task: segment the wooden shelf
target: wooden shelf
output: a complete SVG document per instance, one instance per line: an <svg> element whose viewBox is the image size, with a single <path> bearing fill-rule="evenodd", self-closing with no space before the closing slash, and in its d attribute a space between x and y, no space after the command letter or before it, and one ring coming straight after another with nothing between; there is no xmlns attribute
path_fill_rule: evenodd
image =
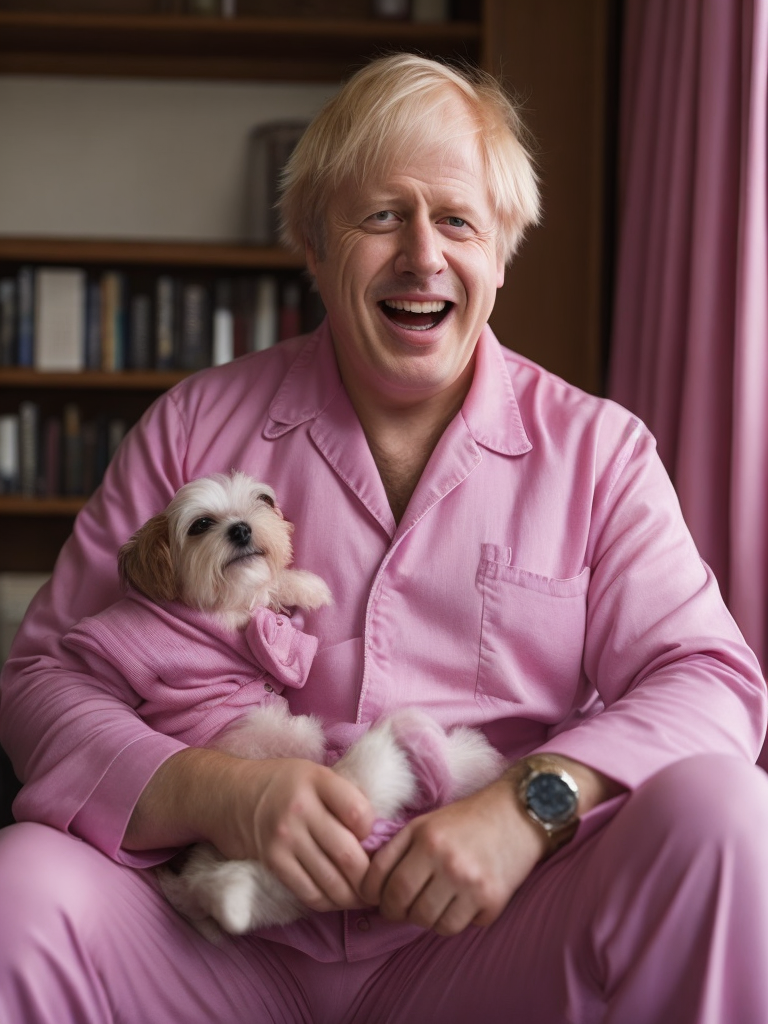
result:
<svg viewBox="0 0 768 1024"><path fill-rule="evenodd" d="M302 269L305 265L303 259L282 248L249 246L244 244L220 244L204 242L162 242L129 240L28 237L0 237L0 261L44 263L69 263L118 264L226 268L251 270L270 269Z"/></svg>
<svg viewBox="0 0 768 1024"><path fill-rule="evenodd" d="M230 19L172 15L71 14L0 11L0 74L52 74L173 78L190 77L195 78L312 81L335 81L346 77L368 57L393 49L415 50L436 56L479 61L483 31L479 22L415 23L380 20L250 17Z"/></svg>
<svg viewBox="0 0 768 1024"><path fill-rule="evenodd" d="M71 497L39 498L14 495L2 495L0 499L0 516L69 517L75 516L84 505L87 499L83 497Z"/></svg>
<svg viewBox="0 0 768 1024"><path fill-rule="evenodd" d="M45 372L27 368L8 367L0 369L0 385L4 388L24 389L79 390L84 389L129 391L134 390L165 391L190 374L182 371L141 371L129 370L110 372L96 371L66 372Z"/></svg>

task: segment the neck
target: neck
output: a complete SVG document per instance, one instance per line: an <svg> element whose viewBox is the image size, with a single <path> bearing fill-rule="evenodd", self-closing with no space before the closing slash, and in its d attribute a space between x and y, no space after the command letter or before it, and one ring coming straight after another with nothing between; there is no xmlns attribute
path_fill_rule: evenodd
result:
<svg viewBox="0 0 768 1024"><path fill-rule="evenodd" d="M473 366L470 364L459 386L432 396L409 402L389 402L376 395L372 401L370 396L359 394L344 381L351 400L363 428L375 463L379 472L395 521L399 523L422 474L445 429L460 409L471 384Z"/></svg>

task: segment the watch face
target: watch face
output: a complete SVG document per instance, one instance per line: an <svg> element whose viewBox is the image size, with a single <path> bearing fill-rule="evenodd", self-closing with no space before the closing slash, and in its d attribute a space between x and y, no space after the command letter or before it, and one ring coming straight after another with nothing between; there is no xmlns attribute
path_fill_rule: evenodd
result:
<svg viewBox="0 0 768 1024"><path fill-rule="evenodd" d="M542 822L556 826L567 823L576 812L578 796L567 783L558 774L543 772L533 777L527 786L526 799L529 808Z"/></svg>

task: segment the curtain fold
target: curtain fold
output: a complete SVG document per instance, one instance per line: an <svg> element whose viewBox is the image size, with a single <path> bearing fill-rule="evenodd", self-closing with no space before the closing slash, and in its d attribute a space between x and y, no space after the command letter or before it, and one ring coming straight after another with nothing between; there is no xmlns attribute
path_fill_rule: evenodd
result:
<svg viewBox="0 0 768 1024"><path fill-rule="evenodd" d="M768 167L768 0L626 0L619 166L619 243L608 394L637 413L654 433L702 557L711 565L740 628L768 671Z"/></svg>

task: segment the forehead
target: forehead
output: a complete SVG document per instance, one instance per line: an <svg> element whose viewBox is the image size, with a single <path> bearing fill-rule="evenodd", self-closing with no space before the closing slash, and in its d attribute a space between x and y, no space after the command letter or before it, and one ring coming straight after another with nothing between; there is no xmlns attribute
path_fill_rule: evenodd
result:
<svg viewBox="0 0 768 1024"><path fill-rule="evenodd" d="M399 140L393 143L388 159L380 162L356 181L347 183L336 194L336 201L344 206L382 202L388 199L403 199L412 194L427 198L430 202L453 202L490 209L490 196L477 126L464 115L423 137L406 142Z"/></svg>

